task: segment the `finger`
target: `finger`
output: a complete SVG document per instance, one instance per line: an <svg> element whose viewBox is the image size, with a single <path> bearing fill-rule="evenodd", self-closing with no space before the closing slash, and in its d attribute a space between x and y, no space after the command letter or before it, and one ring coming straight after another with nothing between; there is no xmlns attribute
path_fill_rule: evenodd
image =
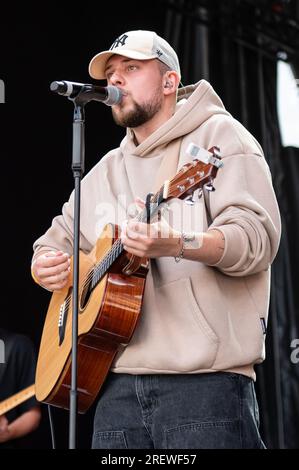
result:
<svg viewBox="0 0 299 470"><path fill-rule="evenodd" d="M133 221L128 221L127 228L127 232L128 230L139 233L140 234L146 235L148 231L148 224L147 224L140 222L135 221L131 220Z"/></svg>
<svg viewBox="0 0 299 470"><path fill-rule="evenodd" d="M139 257L144 257L145 255L143 251L132 248L128 246L126 247L125 248L128 253L129 253Z"/></svg>
<svg viewBox="0 0 299 470"><path fill-rule="evenodd" d="M56 256L52 254L49 254L52 252L50 252L43 255L39 256L36 260L34 264L37 267L50 267L57 266L60 264L64 263L68 260L70 260L70 257L68 253L63 253Z"/></svg>
<svg viewBox="0 0 299 470"><path fill-rule="evenodd" d="M145 201L142 199L138 197L137 197L134 202L140 207L143 208L145 207Z"/></svg>
<svg viewBox="0 0 299 470"><path fill-rule="evenodd" d="M127 231L126 236L123 237L122 242L123 243L129 243L131 247L132 243L134 245L140 244L138 245L146 246L149 242L149 237L146 235L142 235L142 234L137 232L137 233L131 230L127 229Z"/></svg>
<svg viewBox="0 0 299 470"><path fill-rule="evenodd" d="M136 240L140 237L140 233L133 230L128 227L127 226L125 237L131 239Z"/></svg>
<svg viewBox="0 0 299 470"><path fill-rule="evenodd" d="M64 263L53 267L40 267L36 266L35 268L35 272L36 274L39 278L43 278L58 275L65 271L70 271L70 265L68 261Z"/></svg>
<svg viewBox="0 0 299 470"><path fill-rule="evenodd" d="M53 276L50 276L46 277L43 279L44 283L50 284L59 284L63 282L68 280L69 276L69 271L65 271L61 273Z"/></svg>
<svg viewBox="0 0 299 470"><path fill-rule="evenodd" d="M45 253L44 254L45 257L51 257L60 256L66 253L63 253L65 252L58 250L60 251L56 251L52 250L53 251L49 251Z"/></svg>
<svg viewBox="0 0 299 470"><path fill-rule="evenodd" d="M127 247L136 249L144 251L146 249L146 245L144 243L136 241L137 240L131 240L133 239L126 238L123 243L124 247L124 249L126 245Z"/></svg>
<svg viewBox="0 0 299 470"><path fill-rule="evenodd" d="M65 286L66 288L67 282L68 281L62 281L64 282L51 284L46 285L47 288L52 291L57 291L62 290Z"/></svg>
<svg viewBox="0 0 299 470"><path fill-rule="evenodd" d="M127 220L125 221L124 221L121 227L121 238L122 242L126 237L130 236L128 234L128 225L129 221ZM134 231L131 228L130 231L132 238L133 238L132 232Z"/></svg>

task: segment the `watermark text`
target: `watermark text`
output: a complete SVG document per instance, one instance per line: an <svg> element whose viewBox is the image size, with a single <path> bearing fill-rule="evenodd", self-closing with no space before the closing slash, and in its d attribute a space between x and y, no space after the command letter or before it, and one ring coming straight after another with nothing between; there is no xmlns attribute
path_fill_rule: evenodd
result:
<svg viewBox="0 0 299 470"><path fill-rule="evenodd" d="M5 345L4 341L0 339L0 364L3 363L5 363Z"/></svg>
<svg viewBox="0 0 299 470"><path fill-rule="evenodd" d="M294 364L298 364L299 362L299 339L297 338L298 339L293 339L291 342L290 347L294 349L293 350L290 357L292 363Z"/></svg>
<svg viewBox="0 0 299 470"><path fill-rule="evenodd" d="M5 103L5 86L4 81L0 79L0 103Z"/></svg>

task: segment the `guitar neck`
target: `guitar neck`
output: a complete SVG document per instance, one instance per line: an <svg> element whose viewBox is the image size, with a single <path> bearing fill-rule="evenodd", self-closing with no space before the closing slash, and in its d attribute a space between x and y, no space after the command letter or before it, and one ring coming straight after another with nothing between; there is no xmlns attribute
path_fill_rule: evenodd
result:
<svg viewBox="0 0 299 470"><path fill-rule="evenodd" d="M156 194L151 194L150 201L135 219L136 221L150 223L152 217L157 211L162 202L175 197L182 199L193 193L196 189L200 189L206 184L206 189L213 190L212 181L215 177L219 168L223 165L219 153L219 147L214 147L207 151L194 144L190 144L190 149L186 151L193 157L199 156L192 161L184 165L172 180L165 182ZM89 286L90 293L95 288L114 262L122 253L124 249L119 237L113 244L111 248L94 268L88 274L85 284Z"/></svg>
<svg viewBox="0 0 299 470"><path fill-rule="evenodd" d="M35 385L33 384L1 402L0 403L0 416L6 413L12 409L30 398L35 395Z"/></svg>

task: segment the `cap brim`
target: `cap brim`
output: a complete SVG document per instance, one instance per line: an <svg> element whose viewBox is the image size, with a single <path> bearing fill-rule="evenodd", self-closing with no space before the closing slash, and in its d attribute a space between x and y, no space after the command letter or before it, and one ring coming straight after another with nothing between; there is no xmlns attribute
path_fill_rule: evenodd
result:
<svg viewBox="0 0 299 470"><path fill-rule="evenodd" d="M104 51L94 56L91 60L89 64L89 73L92 78L97 79L106 79L105 72L106 64L109 58L114 55L119 55L130 58L138 60L147 60L151 59L156 58L156 55L149 56L132 50L126 50L122 51L121 49L116 52L108 51Z"/></svg>

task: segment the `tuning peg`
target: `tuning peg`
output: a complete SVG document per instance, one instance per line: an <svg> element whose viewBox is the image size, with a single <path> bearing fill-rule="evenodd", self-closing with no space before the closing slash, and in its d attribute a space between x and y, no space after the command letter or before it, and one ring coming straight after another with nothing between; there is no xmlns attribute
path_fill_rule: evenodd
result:
<svg viewBox="0 0 299 470"><path fill-rule="evenodd" d="M200 199L202 197L203 193L202 188L199 188L198 195L198 199Z"/></svg>
<svg viewBox="0 0 299 470"><path fill-rule="evenodd" d="M195 202L193 198L193 192L191 195L186 198L185 203L188 205L192 206L196 203Z"/></svg>
<svg viewBox="0 0 299 470"><path fill-rule="evenodd" d="M212 191L210 192L215 191L215 189L212 183L207 183L205 186L206 190L210 191Z"/></svg>

